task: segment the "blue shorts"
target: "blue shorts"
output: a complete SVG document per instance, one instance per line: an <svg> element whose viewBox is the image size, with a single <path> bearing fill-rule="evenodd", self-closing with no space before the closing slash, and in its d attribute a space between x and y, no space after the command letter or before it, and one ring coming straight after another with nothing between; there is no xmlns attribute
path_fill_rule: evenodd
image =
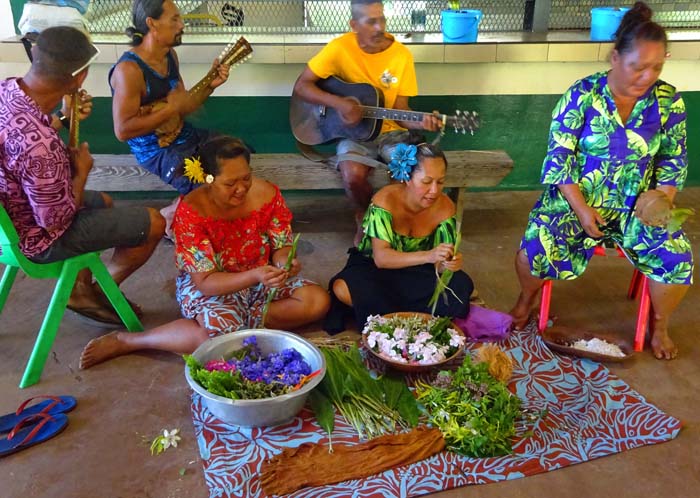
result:
<svg viewBox="0 0 700 498"><path fill-rule="evenodd" d="M94 191L85 191L83 195L83 206L76 214L69 228L43 252L28 258L37 263L48 263L62 260L90 252L103 250L115 247L135 247L144 244L147 240L150 229L150 215L147 207L119 207L107 208L101 193Z"/></svg>

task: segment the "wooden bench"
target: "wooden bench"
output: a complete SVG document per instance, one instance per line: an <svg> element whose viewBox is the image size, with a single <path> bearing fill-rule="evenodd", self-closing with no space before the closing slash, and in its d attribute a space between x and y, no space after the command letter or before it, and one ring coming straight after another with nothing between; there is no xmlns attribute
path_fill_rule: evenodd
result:
<svg viewBox="0 0 700 498"><path fill-rule="evenodd" d="M291 153L276 153L274 154L254 154L250 162L256 176L263 178L276 184L283 190L326 190L343 188L341 174L324 164L311 161L299 154ZM450 195L460 210L463 204L463 194L467 187L495 187L512 170L513 162L506 152L498 151L447 151L446 155L449 163L445 185L451 189ZM118 155L96 154L94 165L87 182L87 189L109 192L160 192L164 191L175 192L173 188L138 165L133 155ZM390 181L388 175L381 171L370 176L372 185L376 189L385 185Z"/></svg>

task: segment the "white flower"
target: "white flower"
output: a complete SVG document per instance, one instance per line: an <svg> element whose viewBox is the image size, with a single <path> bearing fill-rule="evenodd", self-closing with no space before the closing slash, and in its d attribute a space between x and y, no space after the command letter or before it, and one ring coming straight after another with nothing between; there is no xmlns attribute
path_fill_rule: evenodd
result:
<svg viewBox="0 0 700 498"><path fill-rule="evenodd" d="M397 326L394 331L393 336L395 339L400 340L406 339L407 335L407 331L403 328L398 328Z"/></svg>
<svg viewBox="0 0 700 498"><path fill-rule="evenodd" d="M374 349L377 344L377 339L382 335L378 332L371 331L367 336L367 342L369 346L369 347Z"/></svg>
<svg viewBox="0 0 700 498"><path fill-rule="evenodd" d="M162 450L165 450L170 447L177 447L178 443L182 438L178 434L180 429L173 429L171 432L166 429L163 431L163 435L161 441Z"/></svg>
<svg viewBox="0 0 700 498"><path fill-rule="evenodd" d="M457 347L460 348L465 345L465 340L464 336L461 335L456 332L456 330L452 329L448 329L448 331L450 335L450 340L449 345L453 347Z"/></svg>

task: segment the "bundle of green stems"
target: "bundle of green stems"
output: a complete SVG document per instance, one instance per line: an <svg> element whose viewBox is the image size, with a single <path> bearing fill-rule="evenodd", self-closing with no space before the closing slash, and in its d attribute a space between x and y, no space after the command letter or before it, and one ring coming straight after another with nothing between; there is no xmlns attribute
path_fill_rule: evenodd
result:
<svg viewBox="0 0 700 498"><path fill-rule="evenodd" d="M461 299L448 287L454 273L450 270L445 270L440 274L438 271L436 265L436 273L437 281L435 289L427 305L431 307L431 314L435 315L435 311L437 306L438 300L448 289L461 303ZM453 257L458 253L461 240L461 222L458 221L456 231L456 238L453 250Z"/></svg>
<svg viewBox="0 0 700 498"><path fill-rule="evenodd" d="M269 290L266 301L263 308L261 321L260 323L260 327L264 327L266 318L269 308L269 307L277 293L278 289L277 288L273 288ZM291 249L288 254L286 263L283 269L288 272L291 269L292 263L296 255L297 246L300 234L296 234L293 240Z"/></svg>

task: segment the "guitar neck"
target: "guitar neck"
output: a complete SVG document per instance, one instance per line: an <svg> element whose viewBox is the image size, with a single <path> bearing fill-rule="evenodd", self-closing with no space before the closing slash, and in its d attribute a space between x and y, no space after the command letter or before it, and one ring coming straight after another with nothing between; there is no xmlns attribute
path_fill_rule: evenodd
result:
<svg viewBox="0 0 700 498"><path fill-rule="evenodd" d="M70 122L69 137L68 144L69 148L74 148L78 147L79 137L79 123L80 103L80 99L79 92L77 91L72 94L71 99L71 111Z"/></svg>
<svg viewBox="0 0 700 498"><path fill-rule="evenodd" d="M252 48L245 38L241 37L236 43L229 43L218 57L220 64L225 64L231 67L245 61L253 51ZM202 97L202 94L208 90L212 81L218 77L218 70L212 67L203 78L192 87L188 92L191 97Z"/></svg>
<svg viewBox="0 0 700 498"><path fill-rule="evenodd" d="M208 88L210 84L216 77L218 73L216 69L212 68L202 79L191 88L188 92L190 96L195 97L199 96Z"/></svg>
<svg viewBox="0 0 700 498"><path fill-rule="evenodd" d="M432 113L395 109L367 106L362 106L363 112L363 117L377 119L388 119L396 121L407 121L422 122L425 115L432 115ZM444 115L438 114L435 116L442 120L448 118Z"/></svg>

